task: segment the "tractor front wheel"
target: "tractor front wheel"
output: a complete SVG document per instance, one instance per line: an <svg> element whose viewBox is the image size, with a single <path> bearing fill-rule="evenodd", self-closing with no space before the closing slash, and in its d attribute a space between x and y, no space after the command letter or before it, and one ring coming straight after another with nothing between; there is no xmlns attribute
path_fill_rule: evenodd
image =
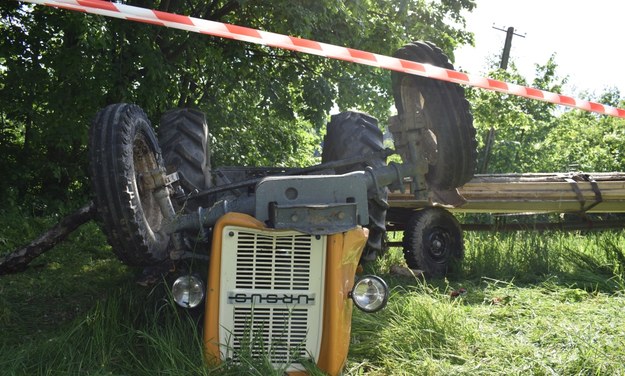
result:
<svg viewBox="0 0 625 376"><path fill-rule="evenodd" d="M379 152L384 150L382 131L378 128L376 119L366 114L352 111L347 111L333 116L327 126L327 132L324 138L324 144L322 154L322 162L326 163ZM386 187L382 187L377 191L369 192L368 210L369 214L369 223L366 227L370 230L367 245L363 253L363 260L371 261L385 252L384 239L386 232L386 216L388 191ZM376 168L386 165L386 159L382 157L372 157L366 162L340 168L335 171L338 175L354 171L364 170L368 167Z"/></svg>
<svg viewBox="0 0 625 376"><path fill-rule="evenodd" d="M158 130L159 141L168 173L178 172L179 178L179 183L186 194L200 192L211 187L210 164L210 146L208 129L205 114L199 110L184 108L169 110L161 116L160 123ZM199 206L210 207L208 203L204 204L195 200L186 201L186 197L176 205L184 208L186 213L195 212Z"/></svg>

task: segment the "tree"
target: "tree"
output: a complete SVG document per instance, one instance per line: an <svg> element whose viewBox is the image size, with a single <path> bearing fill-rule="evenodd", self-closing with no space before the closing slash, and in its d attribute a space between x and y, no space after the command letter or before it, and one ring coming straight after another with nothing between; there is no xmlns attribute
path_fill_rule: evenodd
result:
<svg viewBox="0 0 625 376"><path fill-rule="evenodd" d="M384 122L391 107L388 72L354 64L154 26L14 2L2 2L0 6L0 129L0 172L8 183L0 187L0 193L20 204L38 199L47 204L87 196L85 140L90 121L98 109L115 102L133 102L143 107L154 123L165 110L175 107L196 107L206 112L213 139L215 164L277 165L292 166L308 163L330 110L336 105L341 110L353 108L369 112ZM455 46L472 42L472 35L465 30L461 11L474 8L473 0L402 1L367 0L344 2L325 0L274 1L242 0L185 1L129 0L128 4L271 31L386 54L414 39L433 41L451 55Z"/></svg>
<svg viewBox="0 0 625 376"><path fill-rule="evenodd" d="M619 118L604 116L577 110L569 110L559 116L557 122L548 135L544 139L542 147L547 153L547 157L543 162L542 169L549 167L554 168L558 171L566 171L570 169L589 172L600 172L625 171L625 155L622 150L622 144L625 137L625 120ZM617 89L608 89L598 98L587 96L587 100L595 100L602 103L618 107L622 107L625 103ZM544 165L547 160L550 166Z"/></svg>
<svg viewBox="0 0 625 376"><path fill-rule="evenodd" d="M625 171L625 160L620 145L625 135L625 121L612 117L599 115L580 110L564 109L548 103L476 89L468 89L467 93L472 105L476 128L481 139L478 166L484 166L488 151L488 167L480 172L499 173L550 172L565 172L572 168L592 172ZM559 78L554 55L543 65L537 65L536 77L529 85L552 92L560 93L568 78ZM491 77L525 86L528 86L528 81L517 72L514 62L508 71L495 70L487 74ZM583 98L618 107L624 103L617 89L609 89L598 99L582 93ZM487 139L492 127L495 136L490 149L486 148Z"/></svg>
<svg viewBox="0 0 625 376"><path fill-rule="evenodd" d="M524 98L476 89L468 89L468 96L472 106L476 128L481 139L480 145L482 150L479 154L478 166L485 167L485 159L488 157L488 164L482 172L504 173L515 172L536 172L541 157L537 151L540 147L540 141L544 139L553 127L556 117L553 111L556 105ZM488 73L489 77L524 86L531 86L558 93L566 80L557 77L555 60L553 55L545 65L537 65L536 70L537 77L530 83L520 75L513 61L507 71L497 69ZM485 155L487 138L491 128L494 130L494 136L488 156Z"/></svg>

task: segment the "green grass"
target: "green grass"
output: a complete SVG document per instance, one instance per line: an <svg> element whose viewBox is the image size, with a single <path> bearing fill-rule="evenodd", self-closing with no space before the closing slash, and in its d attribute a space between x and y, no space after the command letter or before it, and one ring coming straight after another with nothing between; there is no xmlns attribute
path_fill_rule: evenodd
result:
<svg viewBox="0 0 625 376"><path fill-rule="evenodd" d="M522 232L518 233L465 233L466 257L459 274L444 280L425 280L387 275L390 265L402 263L401 252L396 249L369 269L382 274L392 288L393 294L386 309L374 315L354 311L352 340L346 375L528 375L588 375L625 374L625 315L621 312L625 302L625 235L621 232L583 233L543 233ZM90 224L82 227L65 242L39 258L23 273L0 277L0 373L10 375L208 375L271 374L270 366L260 360L239 366L226 363L216 367L204 366L201 348L201 328L196 317L176 308L166 298L166 291L161 285L148 290L135 284L136 272L124 266L115 259L96 225ZM26 242L54 223L54 219L40 220L5 211L0 219L0 255ZM466 295L454 299L449 293L465 287Z"/></svg>
<svg viewBox="0 0 625 376"><path fill-rule="evenodd" d="M350 359L351 374L384 375L388 374L407 375L480 375L505 374L520 375L621 374L625 373L625 317L621 314L625 298L621 293L610 294L591 292L574 287L567 287L550 280L530 285L519 285L485 278L481 281L464 281L460 284L442 285L417 284L407 287L397 287L388 308L376 318L356 313L354 319L353 344ZM449 291L455 285L467 288L468 294L461 298L450 298Z"/></svg>

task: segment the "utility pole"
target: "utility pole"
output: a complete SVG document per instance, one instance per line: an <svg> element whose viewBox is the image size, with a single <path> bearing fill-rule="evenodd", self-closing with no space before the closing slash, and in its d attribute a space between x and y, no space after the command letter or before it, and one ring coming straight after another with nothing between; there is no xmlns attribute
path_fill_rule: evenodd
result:
<svg viewBox="0 0 625 376"><path fill-rule="evenodd" d="M498 28L493 25L493 29L506 32L506 38L500 64L500 68L504 70L507 69L509 57L513 35L516 35L525 38L525 35L515 33L514 27L509 27L506 29Z"/></svg>

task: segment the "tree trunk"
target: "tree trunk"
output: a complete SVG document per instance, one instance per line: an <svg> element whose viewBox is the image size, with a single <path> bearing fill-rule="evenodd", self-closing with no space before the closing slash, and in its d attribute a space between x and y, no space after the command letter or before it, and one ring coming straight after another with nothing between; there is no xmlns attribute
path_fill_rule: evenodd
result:
<svg viewBox="0 0 625 376"><path fill-rule="evenodd" d="M72 232L81 225L96 217L95 203L91 202L71 214L63 218L60 222L26 246L20 248L5 256L0 258L0 275L15 273L25 270L29 263L38 256L49 250L62 241Z"/></svg>

